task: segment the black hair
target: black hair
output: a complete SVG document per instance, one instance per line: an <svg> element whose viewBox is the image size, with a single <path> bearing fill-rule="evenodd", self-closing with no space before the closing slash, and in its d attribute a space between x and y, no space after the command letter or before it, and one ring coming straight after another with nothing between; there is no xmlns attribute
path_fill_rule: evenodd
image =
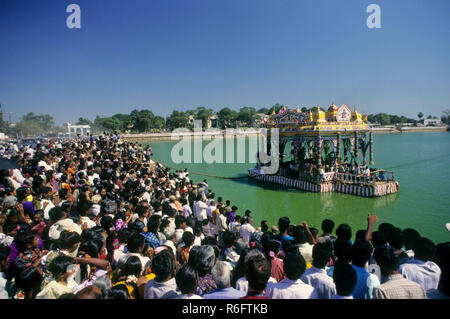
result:
<svg viewBox="0 0 450 319"><path fill-rule="evenodd" d="M388 236L388 233L395 227L392 224L388 223L384 222L386 223L382 223L378 226L378 230L379 230L385 233L386 236Z"/></svg>
<svg viewBox="0 0 450 319"><path fill-rule="evenodd" d="M17 288L23 289L25 294L26 294L33 290L33 298L40 290L40 286L42 282L43 278L38 268L34 266L28 266L30 267L23 268L21 272L16 276L15 282Z"/></svg>
<svg viewBox="0 0 450 319"><path fill-rule="evenodd" d="M271 274L271 264L263 255L257 254L259 255L251 256L248 260L246 270L246 277L248 281L249 288L259 291L263 291L266 287Z"/></svg>
<svg viewBox="0 0 450 319"><path fill-rule="evenodd" d="M281 217L278 222L278 225L280 233L282 233L287 230L290 224L290 219L287 217Z"/></svg>
<svg viewBox="0 0 450 319"><path fill-rule="evenodd" d="M144 245L144 241L145 241L143 236L139 234L134 234L128 239L127 246L128 251L132 252L133 253L138 253L140 250Z"/></svg>
<svg viewBox="0 0 450 319"><path fill-rule="evenodd" d="M10 254L10 250L11 251L10 247L4 245L0 245L0 262L1 262L7 259Z"/></svg>
<svg viewBox="0 0 450 319"><path fill-rule="evenodd" d="M35 237L35 234L34 234L30 231L26 232L19 232L17 236L16 236L14 240L16 244L16 247L19 252L23 252L27 250L28 248L27 246L32 244Z"/></svg>
<svg viewBox="0 0 450 319"><path fill-rule="evenodd" d="M372 233L371 240L372 245L375 247L381 246L386 244L387 243L387 239L385 234L382 232L378 230Z"/></svg>
<svg viewBox="0 0 450 319"><path fill-rule="evenodd" d="M175 218L175 222L176 228L179 228L181 224L186 223L186 219L185 217L181 215L177 215Z"/></svg>
<svg viewBox="0 0 450 319"><path fill-rule="evenodd" d="M80 243L81 241L81 237L78 233L74 232L71 232L65 230L61 231L60 236L58 240L58 245L60 249L68 249L73 247L76 243Z"/></svg>
<svg viewBox="0 0 450 319"><path fill-rule="evenodd" d="M267 223L267 220L262 220L261 223L261 231L264 232L268 231L269 227Z"/></svg>
<svg viewBox="0 0 450 319"><path fill-rule="evenodd" d="M338 263L334 266L333 275L333 279L336 287L336 291L338 295L345 296L349 296L352 294L357 282L357 276L356 272L353 267L349 264L343 263Z"/></svg>
<svg viewBox="0 0 450 319"><path fill-rule="evenodd" d="M103 242L100 240L89 240L91 241L83 242L80 245L79 251L83 251L93 258L98 258L99 255L102 247L103 247Z"/></svg>
<svg viewBox="0 0 450 319"><path fill-rule="evenodd" d="M294 227L293 232L294 242L299 244L303 244L308 242L308 234L306 228L303 226L302 226L299 225Z"/></svg>
<svg viewBox="0 0 450 319"><path fill-rule="evenodd" d="M122 275L127 275L125 276L134 275L137 277L141 274L142 268L142 264L139 258L139 257L133 255L128 258L125 263L123 267L123 271Z"/></svg>
<svg viewBox="0 0 450 319"><path fill-rule="evenodd" d="M292 250L287 253L283 263L283 268L287 278L291 280L296 280L300 278L304 273L306 269L306 262L304 258L298 250L297 248L296 250Z"/></svg>
<svg viewBox="0 0 450 319"><path fill-rule="evenodd" d="M436 253L436 247L434 243L430 240L428 238L422 237L420 238L414 242L414 258L423 261L429 261L433 259L435 257Z"/></svg>
<svg viewBox="0 0 450 319"><path fill-rule="evenodd" d="M198 275L196 269L191 264L187 263L186 263L177 271L175 279L178 289L180 290L182 294L195 293L197 285L197 281Z"/></svg>
<svg viewBox="0 0 450 319"><path fill-rule="evenodd" d="M324 268L329 261L332 255L332 248L330 243L328 242L324 242L326 243L317 243L313 248L312 255L313 261L313 265L318 268Z"/></svg>
<svg viewBox="0 0 450 319"><path fill-rule="evenodd" d="M214 237L208 236L206 237L202 240L201 245L212 245L214 247L218 246L217 245L217 241Z"/></svg>
<svg viewBox="0 0 450 319"><path fill-rule="evenodd" d="M64 188L63 188L61 189L60 189L58 193L60 200L64 200L66 197L68 193L68 189Z"/></svg>
<svg viewBox="0 0 450 319"><path fill-rule="evenodd" d="M110 288L107 295L108 297L108 299L129 299L129 293L127 288L125 284L119 284Z"/></svg>
<svg viewBox="0 0 450 319"><path fill-rule="evenodd" d="M89 201L90 200L82 199L84 200L80 200L77 205L77 211L80 216L86 216L89 209L93 206L93 202Z"/></svg>
<svg viewBox="0 0 450 319"><path fill-rule="evenodd" d="M64 274L67 272L67 267L71 265L76 263L74 258L65 255L62 255L55 257L51 262L48 267L48 269L52 274L56 279L59 275Z"/></svg>
<svg viewBox="0 0 450 319"><path fill-rule="evenodd" d="M142 205L138 205L135 210L135 213L140 217L142 217L146 212L147 214L148 209L147 207Z"/></svg>
<svg viewBox="0 0 450 319"><path fill-rule="evenodd" d="M13 222L9 222L7 221L3 226L4 233L7 234L8 234L14 230L17 229L18 224Z"/></svg>
<svg viewBox="0 0 450 319"><path fill-rule="evenodd" d="M357 231L355 235L355 241L362 239L366 239L366 235L367 231L365 229L361 229Z"/></svg>
<svg viewBox="0 0 450 319"><path fill-rule="evenodd" d="M138 219L136 219L130 226L130 231L131 231L138 234L144 230L145 224Z"/></svg>
<svg viewBox="0 0 450 319"><path fill-rule="evenodd" d="M182 236L182 241L185 245L185 247L191 247L195 240L195 236L190 232L189 231L185 231Z"/></svg>
<svg viewBox="0 0 450 319"><path fill-rule="evenodd" d="M408 250L412 249L414 245L414 242L420 238L421 237L419 233L415 229L409 228L407 228L402 231L403 235L405 248Z"/></svg>
<svg viewBox="0 0 450 319"><path fill-rule="evenodd" d="M132 232L127 228L123 228L118 231L118 236L119 243L127 243L130 236L131 236Z"/></svg>
<svg viewBox="0 0 450 319"><path fill-rule="evenodd" d="M89 285L80 290L75 296L75 299L103 299L103 292L102 292L100 287L99 287L95 284L91 285ZM96 288L98 289L96 292ZM100 292L97 291L100 290Z"/></svg>
<svg viewBox="0 0 450 319"><path fill-rule="evenodd" d="M72 210L74 213L75 211L77 215L78 213L78 211L77 211L75 206L74 208L72 202L65 200L67 201L62 202L61 206L60 206L63 211L68 212Z"/></svg>
<svg viewBox="0 0 450 319"><path fill-rule="evenodd" d="M321 227L324 233L329 233L331 234L335 226L335 224L332 220L328 219L324 219L321 224Z"/></svg>
<svg viewBox="0 0 450 319"><path fill-rule="evenodd" d="M352 247L352 264L359 267L364 267L365 263L366 264L370 257L372 253L372 245L366 240L360 239L355 242Z"/></svg>
<svg viewBox="0 0 450 319"><path fill-rule="evenodd" d="M389 244L391 246L398 250L402 248L404 244L404 240L403 233L401 230L401 229L393 227L386 235L387 235L387 241Z"/></svg>
<svg viewBox="0 0 450 319"><path fill-rule="evenodd" d="M192 264L195 264L198 257L198 256L200 249L201 246L196 246L198 245L194 246L190 249L188 262Z"/></svg>
<svg viewBox="0 0 450 319"><path fill-rule="evenodd" d="M100 222L100 226L105 230L108 232L109 232L112 227L114 227L113 221L113 217L109 216L110 215L106 215L102 217L101 216Z"/></svg>
<svg viewBox="0 0 450 319"><path fill-rule="evenodd" d="M336 230L336 232L337 238L341 238L349 241L350 239L351 241L352 234L351 227L347 224L340 224Z"/></svg>
<svg viewBox="0 0 450 319"><path fill-rule="evenodd" d="M337 239L334 244L334 253L337 258L339 262L347 263L351 261L352 255L352 244L347 240L341 239Z"/></svg>
<svg viewBox="0 0 450 319"><path fill-rule="evenodd" d="M148 221L147 226L148 231L156 234L160 225L160 222L161 216L155 214L151 216Z"/></svg>
<svg viewBox="0 0 450 319"><path fill-rule="evenodd" d="M235 234L232 232L228 230L226 230L223 234L222 236L224 245L227 248L229 248L233 246L236 240Z"/></svg>
<svg viewBox="0 0 450 319"><path fill-rule="evenodd" d="M49 211L49 216L52 221L56 222L60 220L63 217L64 213L64 212L61 207L56 206L56 207L51 208Z"/></svg>
<svg viewBox="0 0 450 319"><path fill-rule="evenodd" d="M381 274L386 277L390 275L399 268L399 258L395 250L396 248L386 245L376 247L374 251L373 256L377 264L380 266Z"/></svg>
<svg viewBox="0 0 450 319"><path fill-rule="evenodd" d="M174 270L174 258L173 254L170 249L165 249L157 254L153 259L152 262L152 270L158 279L165 280L167 279L173 274Z"/></svg>

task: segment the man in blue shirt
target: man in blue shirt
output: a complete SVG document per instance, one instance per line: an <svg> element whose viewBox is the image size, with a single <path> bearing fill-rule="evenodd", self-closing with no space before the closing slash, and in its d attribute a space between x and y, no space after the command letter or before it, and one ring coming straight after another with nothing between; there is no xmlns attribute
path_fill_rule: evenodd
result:
<svg viewBox="0 0 450 319"><path fill-rule="evenodd" d="M367 240L363 239L359 239L353 244L352 249L352 265L357 275L357 282L353 294L354 299L372 299L373 295L373 290L381 285L377 276L368 272L365 266L369 259L371 255L372 251L372 246Z"/></svg>
<svg viewBox="0 0 450 319"><path fill-rule="evenodd" d="M218 289L212 292L202 295L203 299L238 299L244 297L246 294L246 292L238 290L230 286L231 272L231 266L226 262L220 261L213 267L211 273L214 280Z"/></svg>
<svg viewBox="0 0 450 319"><path fill-rule="evenodd" d="M281 241L281 242L283 246L287 241L291 240L295 240L294 239L292 236L288 235L288 231L290 223L290 219L287 217L281 217L278 222L278 227L280 232L276 237L277 240Z"/></svg>

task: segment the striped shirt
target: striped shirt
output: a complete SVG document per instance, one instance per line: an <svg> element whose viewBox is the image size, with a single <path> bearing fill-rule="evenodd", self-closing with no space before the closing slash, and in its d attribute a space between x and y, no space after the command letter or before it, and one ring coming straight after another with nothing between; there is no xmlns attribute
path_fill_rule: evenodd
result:
<svg viewBox="0 0 450 319"><path fill-rule="evenodd" d="M410 280L406 279L400 274L394 274L388 277L388 281L384 283L377 288L374 289L373 295L373 299L427 299L424 289L417 283Z"/></svg>

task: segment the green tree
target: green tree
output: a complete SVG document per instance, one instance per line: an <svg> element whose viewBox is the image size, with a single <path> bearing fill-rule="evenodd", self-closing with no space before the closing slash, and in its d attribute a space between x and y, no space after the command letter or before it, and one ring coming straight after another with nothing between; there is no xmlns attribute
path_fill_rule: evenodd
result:
<svg viewBox="0 0 450 319"><path fill-rule="evenodd" d="M253 123L257 117L256 115L256 111L254 107L242 107L239 111L238 113L237 120L245 123L249 127L253 125Z"/></svg>
<svg viewBox="0 0 450 319"><path fill-rule="evenodd" d="M112 132L120 130L120 124L121 126L120 120L114 117L106 117L104 118L100 118L99 123L101 126L102 127L107 130Z"/></svg>
<svg viewBox="0 0 450 319"><path fill-rule="evenodd" d="M258 108L257 113L263 113L267 115L270 114L271 110L265 107L259 109Z"/></svg>
<svg viewBox="0 0 450 319"><path fill-rule="evenodd" d="M164 118L160 116L155 116L153 120L152 127L157 130L161 131L162 130L166 127L166 122Z"/></svg>
<svg viewBox="0 0 450 319"><path fill-rule="evenodd" d="M384 126L384 125L388 125L391 124L391 119L389 115L385 113L381 113L377 115L379 115L379 120L380 124Z"/></svg>
<svg viewBox="0 0 450 319"><path fill-rule="evenodd" d="M238 114L235 110L231 110L230 108L226 107L220 110L217 115L218 115L219 124L222 129L234 127Z"/></svg>
<svg viewBox="0 0 450 319"><path fill-rule="evenodd" d="M76 123L76 125L91 125L93 124L90 120L86 118L80 117Z"/></svg>
<svg viewBox="0 0 450 319"><path fill-rule="evenodd" d="M152 111L148 110L142 110L138 111L136 109L132 111L130 115L133 121L134 125L133 127L133 131L141 133L144 132L148 132L152 127L154 120L155 117Z"/></svg>
<svg viewBox="0 0 450 319"><path fill-rule="evenodd" d="M118 129L122 132L125 132L132 129L134 125L134 122L131 116L132 115L119 113L112 116L117 119L120 123L120 128Z"/></svg>
<svg viewBox="0 0 450 319"><path fill-rule="evenodd" d="M170 116L166 118L166 125L168 129L173 130L179 128L184 128L187 126L188 122L188 116L185 112L181 112L176 110L174 110Z"/></svg>
<svg viewBox="0 0 450 319"><path fill-rule="evenodd" d="M213 114L214 116L214 110L206 108L207 107L202 106L200 107L198 107L195 111L195 119L197 120L201 120L202 122L202 127L206 129L207 125L209 119Z"/></svg>
<svg viewBox="0 0 450 319"><path fill-rule="evenodd" d="M443 111L443 116L442 114L441 119L442 123L446 124L450 124L450 109Z"/></svg>

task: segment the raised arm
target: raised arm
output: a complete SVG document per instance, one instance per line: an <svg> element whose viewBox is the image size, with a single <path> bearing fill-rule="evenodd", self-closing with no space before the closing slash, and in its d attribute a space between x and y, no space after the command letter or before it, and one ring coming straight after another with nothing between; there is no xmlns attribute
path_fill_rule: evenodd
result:
<svg viewBox="0 0 450 319"><path fill-rule="evenodd" d="M366 240L370 242L371 237L373 229L373 227L376 223L378 221L378 217L377 216L373 214L372 216L370 212L368 214L367 220L368 224L366 234Z"/></svg>
<svg viewBox="0 0 450 319"><path fill-rule="evenodd" d="M305 227L306 230L310 239L314 246L317 243L308 226L306 222L305 221L300 224L304 227Z"/></svg>

